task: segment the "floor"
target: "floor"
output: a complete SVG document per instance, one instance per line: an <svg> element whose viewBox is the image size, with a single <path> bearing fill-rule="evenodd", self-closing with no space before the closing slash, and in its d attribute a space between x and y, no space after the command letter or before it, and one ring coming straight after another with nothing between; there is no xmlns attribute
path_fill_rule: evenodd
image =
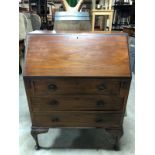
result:
<svg viewBox="0 0 155 155"><path fill-rule="evenodd" d="M135 110L134 112L135 94L135 80L134 75L133 73L129 96L128 98L127 109L127 115L124 120L124 134L120 141L121 149L121 151L115 151L111 150L112 145L113 141L109 134L103 131L105 130L101 129L81 129L83 130L77 129L50 129L48 133L39 135L39 139L40 145L45 146L52 146L53 148L54 149L36 151L34 148L35 143L33 139L30 134L31 123L30 118L28 106L26 97L24 87L22 75L19 76L19 84L20 88L19 97L19 112L20 118L19 122L20 126L19 130L20 138L19 136L20 146L20 155L61 155L103 155L134 155L134 145L135 141L134 137L134 130L135 126L134 121L135 116L134 118ZM100 149L95 149L98 148Z"/></svg>

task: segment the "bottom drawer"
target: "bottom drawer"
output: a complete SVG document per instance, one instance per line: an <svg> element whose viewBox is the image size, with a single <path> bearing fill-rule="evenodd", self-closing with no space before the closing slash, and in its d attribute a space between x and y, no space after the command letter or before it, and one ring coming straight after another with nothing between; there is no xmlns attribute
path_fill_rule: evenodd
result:
<svg viewBox="0 0 155 155"><path fill-rule="evenodd" d="M50 127L117 127L121 125L121 119L122 115L120 114L109 113L105 113L100 111L78 111L73 111L57 112L55 111L48 114L35 114L34 113L32 122L33 126Z"/></svg>

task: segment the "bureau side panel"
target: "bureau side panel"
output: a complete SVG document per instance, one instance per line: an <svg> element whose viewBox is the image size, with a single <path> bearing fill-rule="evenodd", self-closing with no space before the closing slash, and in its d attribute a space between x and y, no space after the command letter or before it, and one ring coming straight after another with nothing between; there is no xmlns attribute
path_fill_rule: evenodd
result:
<svg viewBox="0 0 155 155"><path fill-rule="evenodd" d="M27 78L29 79L23 77L24 81L24 84L27 98L28 105L30 113L31 119L32 121L33 117L32 119L33 116L32 111L31 101L31 97L33 93L33 88L31 79Z"/></svg>
<svg viewBox="0 0 155 155"><path fill-rule="evenodd" d="M122 125L123 123L123 122L125 114L127 114L127 103L130 89L131 79L132 78L129 78L125 80L122 80L120 87L120 97L123 97L124 99L123 110L122 121Z"/></svg>

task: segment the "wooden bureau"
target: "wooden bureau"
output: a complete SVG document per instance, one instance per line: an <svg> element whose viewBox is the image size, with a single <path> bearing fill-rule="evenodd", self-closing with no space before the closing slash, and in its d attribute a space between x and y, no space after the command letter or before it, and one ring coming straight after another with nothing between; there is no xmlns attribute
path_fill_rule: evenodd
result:
<svg viewBox="0 0 155 155"><path fill-rule="evenodd" d="M31 133L36 143L36 149L40 149L41 147L38 142L38 134L47 132L49 128L56 127L89 127L87 128L95 127L103 128L112 135L115 140L114 149L119 150L119 140L123 133L123 122L129 90L131 78L130 66L128 48L128 38L127 34L123 33L53 33L49 31L34 31L27 35L26 49L24 73L23 74L26 92L28 101L32 124Z"/></svg>

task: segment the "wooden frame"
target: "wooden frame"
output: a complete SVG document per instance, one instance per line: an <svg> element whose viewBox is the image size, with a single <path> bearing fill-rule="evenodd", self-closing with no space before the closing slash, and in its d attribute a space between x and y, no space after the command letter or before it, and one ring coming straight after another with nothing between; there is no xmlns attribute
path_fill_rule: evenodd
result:
<svg viewBox="0 0 155 155"><path fill-rule="evenodd" d="M109 20L109 30L107 31L111 31L112 27L112 21L113 15L112 4L112 0L106 0L104 1L107 2L108 1L108 6L105 7L107 8L98 10L96 8L96 0L92 0L92 31L96 31L94 30L95 22L95 16L108 16Z"/></svg>
<svg viewBox="0 0 155 155"><path fill-rule="evenodd" d="M92 31L96 31L94 30L95 22L95 16L107 16L108 14L109 18L109 31L111 31L112 27L112 22L113 14L113 10L104 11L100 11L97 10L93 11L92 12Z"/></svg>

